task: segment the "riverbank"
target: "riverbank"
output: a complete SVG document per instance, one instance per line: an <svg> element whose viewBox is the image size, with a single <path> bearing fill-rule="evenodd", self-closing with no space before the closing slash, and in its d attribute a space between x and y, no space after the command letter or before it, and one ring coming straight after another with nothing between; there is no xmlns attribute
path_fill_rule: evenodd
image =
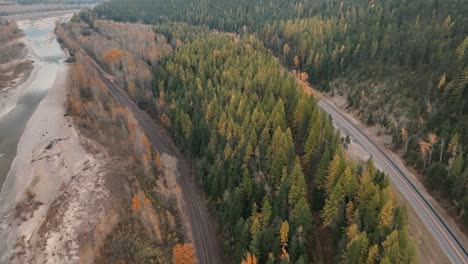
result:
<svg viewBox="0 0 468 264"><path fill-rule="evenodd" d="M88 259L98 254L94 250L100 247L116 219L109 208L102 205L112 205L107 201L109 192L104 188L104 175L101 170L104 159L97 159L85 151L82 140L74 128L71 120L66 115L66 105L67 95L66 84L69 66L63 64L65 56L55 39L53 31L57 19L65 20L70 18L71 14L63 16L34 20L19 21L19 26L25 33L23 39L27 52L22 55L34 62L32 72L24 82L11 84L7 90L3 89L0 99L0 178L2 186L0 194L0 237L0 263L77 263L79 259ZM81 245L86 245L85 251Z"/></svg>
<svg viewBox="0 0 468 264"><path fill-rule="evenodd" d="M79 263L83 241L94 240L86 245L100 246L104 241L105 235L99 236L100 232L105 233L110 231L117 220L104 204L109 204L109 191L104 187L103 158L97 158L86 151L71 119L66 115L66 103L67 97L66 84L68 65L62 65L53 86L39 105L29 121L18 145L18 152L0 194L1 213L3 217L0 230L0 235L5 238L0 243L1 255L0 262L21 263ZM105 222L98 231L94 228L101 222ZM90 252L94 253L92 246Z"/></svg>
<svg viewBox="0 0 468 264"><path fill-rule="evenodd" d="M13 109L23 91L29 87L31 83L36 77L38 72L41 67L38 63L32 63L38 59L37 56L29 46L25 44L23 55L10 61L7 63L0 65L0 68L5 76L11 78L4 78L0 79L3 83L3 86L0 90L0 118ZM26 43L26 39L23 36L19 41L24 44Z"/></svg>
<svg viewBox="0 0 468 264"><path fill-rule="evenodd" d="M71 9L67 10L49 11L19 14L9 15L5 18L10 19L18 21L23 20L29 20L38 19L61 16L69 14L77 13L81 10L79 9Z"/></svg>
<svg viewBox="0 0 468 264"><path fill-rule="evenodd" d="M0 186L2 185L10 169L12 162L16 155L18 143L29 119L42 99L53 84L57 71L65 58L65 54L56 41L53 32L56 19L65 20L70 19L71 14L63 16L54 17L37 20L28 20L18 21L18 26L24 34L22 38L14 41L24 43L24 52L16 52L21 55L20 58L8 57L7 64L21 63L23 61L31 61L32 72L24 71L19 73L19 77L13 82L4 85L0 92ZM3 74L11 74L11 69ZM10 46L11 42L6 44Z"/></svg>
<svg viewBox="0 0 468 264"><path fill-rule="evenodd" d="M37 64L33 63L37 58L31 48L27 44L27 40L23 31L16 22L0 17L0 118L6 113L10 111L15 101L10 98L17 94L16 90L28 79L32 71L37 70Z"/></svg>

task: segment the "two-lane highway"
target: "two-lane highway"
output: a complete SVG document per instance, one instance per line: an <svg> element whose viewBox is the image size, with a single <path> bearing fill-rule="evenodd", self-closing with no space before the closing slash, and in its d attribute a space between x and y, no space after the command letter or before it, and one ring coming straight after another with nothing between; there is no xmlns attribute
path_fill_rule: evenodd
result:
<svg viewBox="0 0 468 264"><path fill-rule="evenodd" d="M458 236L451 226L446 222L441 214L433 207L429 201L429 196L421 185L413 178L411 174L401 162L383 147L371 136L365 133L360 125L353 122L350 118L334 105L325 98L322 98L319 102L320 107L331 115L335 124L341 131L350 136L353 140L361 145L369 152L377 166L388 174L390 179L427 227L449 259L453 263L468 263L468 253L463 242Z"/></svg>

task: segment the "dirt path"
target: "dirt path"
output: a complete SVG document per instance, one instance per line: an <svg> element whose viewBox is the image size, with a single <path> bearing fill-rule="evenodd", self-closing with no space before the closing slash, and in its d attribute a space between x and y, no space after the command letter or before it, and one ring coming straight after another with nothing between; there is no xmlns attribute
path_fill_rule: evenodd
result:
<svg viewBox="0 0 468 264"><path fill-rule="evenodd" d="M168 155L174 158L176 165L175 177L182 191L182 212L187 222L188 228L191 232L198 263L215 264L223 263L222 244L217 234L216 221L210 214L202 192L196 181L193 168L191 163L178 149L165 129L154 121L149 115L139 109L123 90L112 81L104 76L110 76L93 60L82 50L82 53L89 58L99 73L101 78L107 86L110 92L120 104L128 108L133 114L137 120L155 149L163 155Z"/></svg>

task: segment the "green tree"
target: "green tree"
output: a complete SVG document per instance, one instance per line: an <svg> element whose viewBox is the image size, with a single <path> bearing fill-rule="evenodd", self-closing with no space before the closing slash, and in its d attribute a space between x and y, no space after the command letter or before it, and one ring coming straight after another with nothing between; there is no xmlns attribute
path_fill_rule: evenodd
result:
<svg viewBox="0 0 468 264"><path fill-rule="evenodd" d="M292 212L290 221L295 228L302 227L302 228L305 232L309 232L311 230L312 222L312 216L311 211L304 197L302 197L295 206Z"/></svg>
<svg viewBox="0 0 468 264"><path fill-rule="evenodd" d="M269 199L265 196L263 199L263 206L261 211L262 213L262 219L261 223L263 228L266 228L269 224L272 212L272 208L270 204Z"/></svg>
<svg viewBox="0 0 468 264"><path fill-rule="evenodd" d="M335 180L339 177L341 162L341 157L337 154L335 154L332 161L331 162L328 167L328 173L325 180L325 193L330 194L335 185Z"/></svg>
<svg viewBox="0 0 468 264"><path fill-rule="evenodd" d="M293 206L302 198L306 196L307 192L305 178L304 174L303 174L299 159L297 157L290 175L291 182L291 186L290 191L288 196L288 200L289 204Z"/></svg>
<svg viewBox="0 0 468 264"><path fill-rule="evenodd" d="M342 204L344 201L344 194L342 185L339 182L333 189L330 194L328 198L326 200L325 205L322 212L323 224L324 226L328 226L332 225L339 216L341 210Z"/></svg>

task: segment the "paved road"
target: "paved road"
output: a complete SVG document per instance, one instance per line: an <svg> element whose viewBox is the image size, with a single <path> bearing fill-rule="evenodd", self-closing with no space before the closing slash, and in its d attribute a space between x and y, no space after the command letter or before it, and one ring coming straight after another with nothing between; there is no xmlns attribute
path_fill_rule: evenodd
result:
<svg viewBox="0 0 468 264"><path fill-rule="evenodd" d="M452 263L468 263L468 254L463 244L463 242L447 223L443 218L430 203L430 197L421 185L412 177L410 173L398 158L388 152L385 148L378 144L373 137L365 133L360 125L353 122L334 105L324 98L319 101L319 106L331 115L337 127L344 133L349 135L356 142L360 144L370 153L378 167L386 172L391 180L418 215L433 235L444 252Z"/></svg>
<svg viewBox="0 0 468 264"><path fill-rule="evenodd" d="M133 114L137 120L155 149L162 154L165 153L177 158L177 169L180 175L177 180L181 188L184 202L184 211L188 218L192 233L193 242L198 262L202 264L215 264L224 263L222 248L222 244L216 232L215 219L210 215L201 190L196 182L191 162L184 157L171 139L169 134L162 127L158 126L150 116L139 109L136 105L127 95L124 90L114 83L111 78L92 58L88 56L84 50L80 50L92 64L100 74L100 77L107 86L110 92L120 104L128 108Z"/></svg>

